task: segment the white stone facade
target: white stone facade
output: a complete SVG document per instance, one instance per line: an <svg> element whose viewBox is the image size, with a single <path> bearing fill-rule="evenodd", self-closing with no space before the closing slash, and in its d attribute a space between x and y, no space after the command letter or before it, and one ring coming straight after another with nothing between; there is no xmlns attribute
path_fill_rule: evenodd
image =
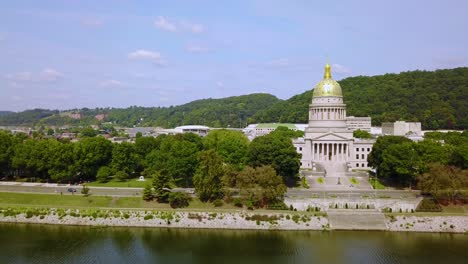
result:
<svg viewBox="0 0 468 264"><path fill-rule="evenodd" d="M347 126L350 129L354 131L356 130L360 130L364 131L371 132L371 117L360 117L348 116L346 120Z"/></svg>
<svg viewBox="0 0 468 264"><path fill-rule="evenodd" d="M382 123L382 135L405 136L409 135L414 136L421 136L422 134L421 127L421 123L419 122L413 122L397 121L393 123L391 122L386 122Z"/></svg>

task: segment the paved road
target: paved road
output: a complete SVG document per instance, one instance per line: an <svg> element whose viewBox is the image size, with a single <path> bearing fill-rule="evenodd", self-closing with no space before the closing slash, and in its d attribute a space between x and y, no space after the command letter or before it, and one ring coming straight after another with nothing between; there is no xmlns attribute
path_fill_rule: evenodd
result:
<svg viewBox="0 0 468 264"><path fill-rule="evenodd" d="M348 198L357 197L380 198L413 198L420 193L417 191L408 192L410 191L388 190L358 190L354 191L340 190L314 190L293 188L295 189L289 189L285 197L292 198ZM37 193L56 193L71 194L68 190L70 187L76 189L76 194L80 194L82 186L75 186L51 184L20 183L6 182L0 182L0 192L14 192ZM124 188L102 187L89 187L91 195L106 196L141 196L143 188ZM175 188L174 191L185 191L189 193L193 193L193 189Z"/></svg>

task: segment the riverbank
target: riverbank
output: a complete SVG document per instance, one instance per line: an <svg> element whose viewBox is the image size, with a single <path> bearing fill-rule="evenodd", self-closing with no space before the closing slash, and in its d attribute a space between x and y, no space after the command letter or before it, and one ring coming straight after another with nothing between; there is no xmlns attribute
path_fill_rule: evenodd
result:
<svg viewBox="0 0 468 264"><path fill-rule="evenodd" d="M83 209L44 208L38 209L18 208L0 209L0 222L67 225L102 226L184 228L213 229L282 230L335 230L333 224L325 213L319 213L275 212L271 213L250 211L226 212L174 211L131 210ZM384 231L425 232L468 233L468 216L432 216L390 215L385 218L385 228L375 228ZM376 230L371 227L361 228L354 226L349 230Z"/></svg>

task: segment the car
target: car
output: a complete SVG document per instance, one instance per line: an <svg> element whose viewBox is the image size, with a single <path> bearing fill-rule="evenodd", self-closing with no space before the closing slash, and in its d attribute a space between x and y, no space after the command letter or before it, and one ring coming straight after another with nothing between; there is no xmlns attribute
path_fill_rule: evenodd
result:
<svg viewBox="0 0 468 264"><path fill-rule="evenodd" d="M68 192L72 192L72 193L76 192L76 189L74 188L68 188Z"/></svg>

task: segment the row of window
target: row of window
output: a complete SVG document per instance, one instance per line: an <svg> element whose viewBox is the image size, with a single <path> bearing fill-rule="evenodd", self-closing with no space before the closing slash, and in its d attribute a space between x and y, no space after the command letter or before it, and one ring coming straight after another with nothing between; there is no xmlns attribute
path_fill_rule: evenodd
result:
<svg viewBox="0 0 468 264"><path fill-rule="evenodd" d="M360 167L360 164L358 163L356 163L356 167ZM366 167L364 163L363 164L362 162L361 167Z"/></svg>
<svg viewBox="0 0 468 264"><path fill-rule="evenodd" d="M359 152L359 148L356 148L356 152ZM367 148L367 152L370 152L370 148ZM365 149L366 148L361 148L361 151L364 151Z"/></svg>

